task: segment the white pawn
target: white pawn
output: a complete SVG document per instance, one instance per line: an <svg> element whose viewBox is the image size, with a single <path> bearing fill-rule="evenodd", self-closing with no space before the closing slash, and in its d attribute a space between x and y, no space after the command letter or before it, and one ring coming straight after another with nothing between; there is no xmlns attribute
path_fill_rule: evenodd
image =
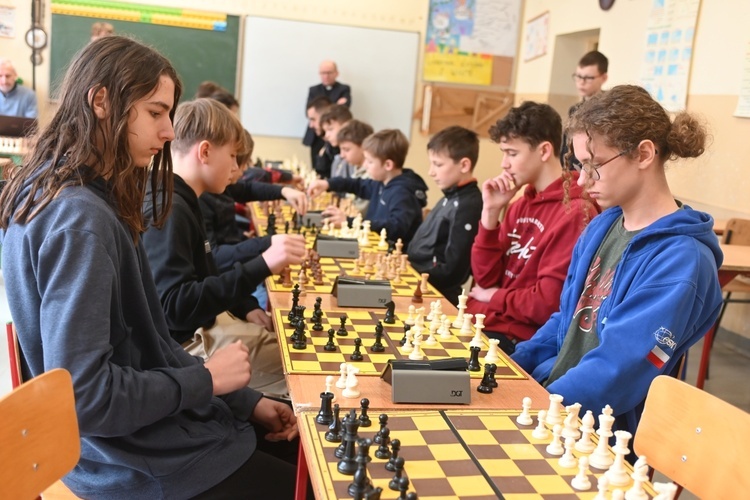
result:
<svg viewBox="0 0 750 500"><path fill-rule="evenodd" d="M516 422L521 425L533 425L533 420L530 414L530 409L532 402L531 398L525 396L522 401L522 411L516 419Z"/></svg>
<svg viewBox="0 0 750 500"><path fill-rule="evenodd" d="M645 456L639 456L639 457L633 467L633 472L631 476L633 483L632 487L625 492L625 500L648 500L648 496L642 485L649 480L648 473L649 467Z"/></svg>
<svg viewBox="0 0 750 500"><path fill-rule="evenodd" d="M546 452L551 455L560 456L564 454L564 448L561 441L561 437L562 427L559 423L553 426L553 437L552 441L546 448Z"/></svg>
<svg viewBox="0 0 750 500"><path fill-rule="evenodd" d="M348 367L347 363L341 363L340 366L340 377L337 381L335 385L337 388L342 389L346 388L346 381L348 369Z"/></svg>
<svg viewBox="0 0 750 500"><path fill-rule="evenodd" d="M628 443L632 436L630 432L619 430L614 432L616 440L613 450L615 454L615 458L614 462L605 473L611 485L616 486L627 486L630 480L625 464L625 456L629 454Z"/></svg>
<svg viewBox="0 0 750 500"><path fill-rule="evenodd" d="M577 460L573 454L573 450L575 443L575 439L571 437L566 437L564 443L564 453L557 463L562 467L567 468L575 468L577 465Z"/></svg>
<svg viewBox="0 0 750 500"><path fill-rule="evenodd" d="M550 402L550 406L547 412L546 423L550 425L562 424L563 420L561 414L561 410L562 406L563 396L555 394L550 394L549 398Z"/></svg>
<svg viewBox="0 0 750 500"><path fill-rule="evenodd" d="M424 354L421 349L421 335L414 336L413 345L413 349L409 356L409 360L420 360L424 359Z"/></svg>
<svg viewBox="0 0 750 500"><path fill-rule="evenodd" d="M657 495L653 497L653 500L673 500L676 494L677 490L677 485L671 482L667 483L655 482L653 484L653 488Z"/></svg>
<svg viewBox="0 0 750 500"><path fill-rule="evenodd" d="M431 346L438 345L438 342L435 336L435 335L437 331L439 322L436 324L431 323L429 329L429 333L428 337L425 341L425 345Z"/></svg>
<svg viewBox="0 0 750 500"><path fill-rule="evenodd" d="M575 449L582 453L590 453L594 451L595 447L591 437L594 432L594 423L595 421L591 410L588 410L582 419L582 424L581 428L582 436L580 440L576 444Z"/></svg>
<svg viewBox="0 0 750 500"><path fill-rule="evenodd" d="M545 425L546 414L546 410L540 410L538 413L538 423L536 428L532 432L532 438L540 440L545 440L549 438L549 431Z"/></svg>
<svg viewBox="0 0 750 500"><path fill-rule="evenodd" d="M406 334L406 340L404 344L401 348L402 352L407 354L412 352L413 348L412 342L414 338L414 336L412 330L409 330Z"/></svg>
<svg viewBox="0 0 750 500"><path fill-rule="evenodd" d="M358 381L355 374L359 373L359 369L353 366L349 366L346 382L346 387L341 394L346 398L350 399L354 399L359 397L361 393L358 389Z"/></svg>
<svg viewBox="0 0 750 500"><path fill-rule="evenodd" d="M405 324L412 326L415 324L415 317L416 309L414 305L409 305L408 310L408 316L404 323Z"/></svg>
<svg viewBox="0 0 750 500"><path fill-rule="evenodd" d="M607 500L607 493L609 485L609 480L603 475L598 478L597 487L598 493L593 500Z"/></svg>
<svg viewBox="0 0 750 500"><path fill-rule="evenodd" d="M473 315L466 312L463 316L463 321L461 325L460 334L469 335L473 333L471 321Z"/></svg>
<svg viewBox="0 0 750 500"><path fill-rule="evenodd" d="M332 388L334 384L334 375L330 375L326 377L325 386L325 392L329 393L334 394L334 396L331 401L331 402L335 402L336 401L336 397L334 393L333 392Z"/></svg>
<svg viewBox="0 0 750 500"><path fill-rule="evenodd" d="M623 490L619 489L613 489L611 499L614 500L624 500L625 496Z"/></svg>
<svg viewBox="0 0 750 500"><path fill-rule="evenodd" d="M488 351L484 359L485 364L488 363L498 363L499 359L499 339L489 339L489 346Z"/></svg>
<svg viewBox="0 0 750 500"><path fill-rule="evenodd" d="M592 484L588 477L589 465L588 457L582 456L578 462L578 474L573 478L571 482L571 486L575 489L581 491L587 491L591 489Z"/></svg>
<svg viewBox="0 0 750 500"><path fill-rule="evenodd" d="M578 429L578 416L581 406L579 402L566 407L567 416L564 421L563 438L571 437L576 440L581 437L581 433Z"/></svg>
<svg viewBox="0 0 750 500"><path fill-rule="evenodd" d="M452 334L450 329L451 327L451 322L449 318L444 314L441 317L442 326L438 330L439 337L444 340L452 339Z"/></svg>

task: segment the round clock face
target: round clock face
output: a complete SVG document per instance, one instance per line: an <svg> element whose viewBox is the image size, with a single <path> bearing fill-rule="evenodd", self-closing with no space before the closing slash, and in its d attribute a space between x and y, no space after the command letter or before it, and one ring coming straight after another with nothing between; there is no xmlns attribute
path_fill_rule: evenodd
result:
<svg viewBox="0 0 750 500"><path fill-rule="evenodd" d="M37 50L46 47L47 43L47 33L40 27L33 27L27 31L25 36L25 40L28 46Z"/></svg>
<svg viewBox="0 0 750 500"><path fill-rule="evenodd" d="M600 7L604 10L608 10L612 7L615 2L615 0L599 0L599 3Z"/></svg>

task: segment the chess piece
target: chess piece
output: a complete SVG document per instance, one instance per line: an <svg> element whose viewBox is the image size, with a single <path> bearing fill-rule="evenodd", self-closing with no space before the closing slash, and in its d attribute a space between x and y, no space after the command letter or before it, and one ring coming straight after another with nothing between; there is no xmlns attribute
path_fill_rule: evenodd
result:
<svg viewBox="0 0 750 500"><path fill-rule="evenodd" d="M361 338L356 338L355 337L354 342L355 347L353 352L351 353L350 358L353 361L362 361L364 358L361 352L362 341Z"/></svg>
<svg viewBox="0 0 750 500"><path fill-rule="evenodd" d="M410 332L411 327L410 325L405 323L404 326L404 334L402 338L401 340L400 338L399 344L400 346L404 346L407 340L408 334L409 330Z"/></svg>
<svg viewBox="0 0 750 500"><path fill-rule="evenodd" d="M468 366L469 371L480 371L481 367L479 362L479 358L480 348L475 346L470 346L470 350L471 352L469 361Z"/></svg>
<svg viewBox="0 0 750 500"><path fill-rule="evenodd" d="M371 420L368 415L368 411L370 402L368 398L362 398L360 402L360 414L359 419L360 423L360 427L370 427L372 424Z"/></svg>
<svg viewBox="0 0 750 500"><path fill-rule="evenodd" d="M468 297L465 293L465 290L462 289L462 293L458 297L458 312L455 320L452 325L455 328L460 328L463 323L463 316L466 310L467 306Z"/></svg>
<svg viewBox="0 0 750 500"><path fill-rule="evenodd" d="M562 424L563 420L561 416L561 412L563 397L560 395L554 394L550 394L549 398L550 404L546 417L546 423L553 426L557 424Z"/></svg>
<svg viewBox="0 0 750 500"><path fill-rule="evenodd" d="M391 457L388 463L385 465L385 469L391 472L395 472L396 468L395 461L399 458L400 446L401 444L399 439L391 439Z"/></svg>
<svg viewBox="0 0 750 500"><path fill-rule="evenodd" d="M404 474L399 480L398 484L399 488L398 489L400 494L397 500L407 500L407 493L410 483L408 477Z"/></svg>
<svg viewBox="0 0 750 500"><path fill-rule="evenodd" d="M495 378L496 373L497 369L497 365L493 363L488 363L489 369L489 385L494 388L498 388L498 384Z"/></svg>
<svg viewBox="0 0 750 500"><path fill-rule="evenodd" d="M321 407L316 417L316 423L323 425L330 425L333 421L333 413L331 405L332 404L333 394L329 392L324 392L320 394L321 400Z"/></svg>
<svg viewBox="0 0 750 500"><path fill-rule="evenodd" d="M649 467L645 456L639 456L639 457L633 466L633 472L631 476L633 483L632 487L625 492L625 500L648 500L649 497L643 487L643 484L649 480Z"/></svg>
<svg viewBox="0 0 750 500"><path fill-rule="evenodd" d="M578 429L578 415L581 407L580 403L575 403L566 407L567 415L564 420L563 434L563 438L572 437L575 441L581 437L581 433Z"/></svg>
<svg viewBox="0 0 750 500"><path fill-rule="evenodd" d="M360 396L360 392L358 389L358 381L356 375L360 371L356 367L350 366L347 371L346 386L342 393L345 398L352 399L358 398Z"/></svg>
<svg viewBox="0 0 750 500"><path fill-rule="evenodd" d="M595 496L593 500L608 500L607 493L609 485L608 479L603 475L598 478L597 487L598 492L596 496Z"/></svg>
<svg viewBox="0 0 750 500"><path fill-rule="evenodd" d="M435 336L438 327L439 321L437 322L431 322L429 329L429 333L428 337L425 341L425 345L434 346L439 344Z"/></svg>
<svg viewBox="0 0 750 500"><path fill-rule="evenodd" d="M385 348L382 343L383 331L383 325L379 320L375 327L375 342L370 348L370 352L384 352Z"/></svg>
<svg viewBox="0 0 750 500"><path fill-rule="evenodd" d="M379 423L380 427L373 440L374 444L380 444L382 441L382 434L387 427L388 419L388 415L384 413L379 415Z"/></svg>
<svg viewBox="0 0 750 500"><path fill-rule="evenodd" d="M333 394L332 402L335 402L336 400L335 394L334 394L332 389L334 385L335 381L335 380L334 376L330 375L326 377L325 386L325 392Z"/></svg>
<svg viewBox="0 0 750 500"><path fill-rule="evenodd" d="M348 332L346 328L347 315L342 315L340 318L340 326L338 330L337 331L337 335L340 336L348 336Z"/></svg>
<svg viewBox="0 0 750 500"><path fill-rule="evenodd" d="M387 237L387 233L385 228L382 228L380 232L380 239L378 245L378 249L383 250L387 250L388 248Z"/></svg>
<svg viewBox="0 0 750 500"><path fill-rule="evenodd" d="M366 494L370 493L374 488L372 482L369 478L367 472L367 464L370 459L369 454L369 449L372 443L369 438L357 440L358 448L356 459L357 468L354 474L353 482L348 486L348 493L354 498L361 498Z"/></svg>
<svg viewBox="0 0 750 500"><path fill-rule="evenodd" d="M653 484L653 488L657 495L653 497L653 500L674 500L678 488L676 484L671 482L667 483L655 482Z"/></svg>
<svg viewBox="0 0 750 500"><path fill-rule="evenodd" d="M551 455L560 456L564 454L564 449L561 441L562 425L556 424L553 428L553 440L546 448L547 453Z"/></svg>
<svg viewBox="0 0 750 500"><path fill-rule="evenodd" d="M395 459L394 464L394 470L395 474L389 483L389 489L395 491L399 491L399 486L400 480L403 476L403 471L405 462L404 458L399 456Z"/></svg>
<svg viewBox="0 0 750 500"><path fill-rule="evenodd" d="M440 339L445 340L449 340L453 337L450 329L451 327L451 321L444 313L441 317L441 326L438 330L438 334Z"/></svg>
<svg viewBox="0 0 750 500"><path fill-rule="evenodd" d="M463 321L460 327L460 334L465 335L469 335L473 334L473 331L471 321L473 315L466 312L463 316Z"/></svg>
<svg viewBox="0 0 750 500"><path fill-rule="evenodd" d="M564 441L564 453L557 463L562 467L567 468L573 468L577 466L577 460L573 454L573 450L575 445L575 439L571 437L567 437Z"/></svg>
<svg viewBox="0 0 750 500"><path fill-rule="evenodd" d="M615 455L615 459L613 463L605 473L610 485L617 486L624 486L628 485L630 479L625 464L625 458L629 453L628 443L632 436L632 434L626 431L619 430L614 432L616 442L613 448Z"/></svg>
<svg viewBox="0 0 750 500"><path fill-rule="evenodd" d="M352 409L345 421L344 426L345 432L343 440L344 448L343 455L337 465L337 469L341 474L350 475L354 475L358 465L356 459L356 451L355 446L358 437L357 434L359 423L354 410Z"/></svg>
<svg viewBox="0 0 750 500"><path fill-rule="evenodd" d="M348 367L347 363L340 363L340 377L337 381L335 385L337 388L342 389L346 388L346 380L348 371Z"/></svg>
<svg viewBox="0 0 750 500"><path fill-rule="evenodd" d="M588 457L584 455L579 458L578 463L578 473L571 481L571 486L575 489L581 491L587 491L591 489L592 484L588 477L589 466Z"/></svg>
<svg viewBox="0 0 750 500"><path fill-rule="evenodd" d="M379 434L381 438L381 441L379 446L375 453L375 457L381 459L389 459L391 456L391 452L389 448L390 440L390 431L386 426Z"/></svg>
<svg viewBox="0 0 750 500"><path fill-rule="evenodd" d="M292 306L289 313L288 312L287 318L290 322L297 314L300 294L301 292L299 284L294 284L292 291ZM291 281L289 285L291 287Z"/></svg>
<svg viewBox="0 0 750 500"><path fill-rule="evenodd" d="M606 405L599 417L599 428L596 432L599 438L596 448L589 458L590 466L602 470L606 470L613 464L613 459L608 449L608 440L613 434L611 429L615 419L612 415L613 411L609 405Z"/></svg>
<svg viewBox="0 0 750 500"><path fill-rule="evenodd" d="M419 283L415 288L411 301L411 302L415 303L420 304L423 302L421 287Z"/></svg>
<svg viewBox="0 0 750 500"><path fill-rule="evenodd" d="M500 349L499 348L499 339L490 338L489 341L489 346L488 351L484 358L485 363L496 363L500 360L499 353Z"/></svg>
<svg viewBox="0 0 750 500"><path fill-rule="evenodd" d="M328 352L335 352L336 350L336 346L334 342L335 331L333 328L329 328L328 333L328 340L323 349Z"/></svg>
<svg viewBox="0 0 750 500"><path fill-rule="evenodd" d="M536 428L532 432L532 438L540 440L545 440L549 438L549 431L545 425L546 414L546 410L540 410L538 413L538 423Z"/></svg>
<svg viewBox="0 0 750 500"><path fill-rule="evenodd" d="M341 442L341 431L340 410L340 406L337 404L333 404L333 422L329 426L328 430L324 436L325 440L329 442Z"/></svg>
<svg viewBox="0 0 750 500"><path fill-rule="evenodd" d="M413 326L415 324L415 320L416 308L414 305L409 305L408 310L408 314L407 318L404 322L405 325Z"/></svg>
<svg viewBox="0 0 750 500"><path fill-rule="evenodd" d="M395 301L390 301L386 303L386 313L382 323L389 324L395 324Z"/></svg>
<svg viewBox="0 0 750 500"><path fill-rule="evenodd" d="M415 335L412 342L413 349L409 354L409 360L420 360L424 359L424 354L421 348L421 334L419 335Z"/></svg>
<svg viewBox="0 0 750 500"><path fill-rule="evenodd" d="M429 277L429 273L421 273L420 291L424 294L425 294L429 293L428 281Z"/></svg>
<svg viewBox="0 0 750 500"><path fill-rule="evenodd" d="M527 426L533 424L533 420L530 414L530 409L532 404L532 400L528 397L524 397L522 401L522 411L520 415L515 419L518 424Z"/></svg>
<svg viewBox="0 0 750 500"><path fill-rule="evenodd" d="M591 439L591 436L594 432L594 422L595 422L592 411L587 409L586 413L582 419L582 424L581 428L582 436L580 440L576 444L575 448L578 452L589 454L593 452L596 447Z"/></svg>
<svg viewBox="0 0 750 500"><path fill-rule="evenodd" d="M477 388L477 391L484 394L489 394L493 392L493 388L489 382L489 376L491 368L490 369L490 364L485 365L485 369L483 377L480 383Z"/></svg>
<svg viewBox="0 0 750 500"><path fill-rule="evenodd" d="M625 496L623 490L619 489L613 489L611 499L614 500L624 500Z"/></svg>

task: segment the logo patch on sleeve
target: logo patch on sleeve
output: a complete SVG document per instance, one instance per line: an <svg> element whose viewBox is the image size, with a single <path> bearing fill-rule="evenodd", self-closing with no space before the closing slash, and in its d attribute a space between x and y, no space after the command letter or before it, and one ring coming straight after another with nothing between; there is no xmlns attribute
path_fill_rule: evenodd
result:
<svg viewBox="0 0 750 500"><path fill-rule="evenodd" d="M663 345L672 350L674 350L677 346L673 333L664 327L660 327L657 331L654 332L654 336L657 342L661 345Z"/></svg>
<svg viewBox="0 0 750 500"><path fill-rule="evenodd" d="M664 365L670 358L659 346L654 346L647 356L647 360L659 369L661 369Z"/></svg>

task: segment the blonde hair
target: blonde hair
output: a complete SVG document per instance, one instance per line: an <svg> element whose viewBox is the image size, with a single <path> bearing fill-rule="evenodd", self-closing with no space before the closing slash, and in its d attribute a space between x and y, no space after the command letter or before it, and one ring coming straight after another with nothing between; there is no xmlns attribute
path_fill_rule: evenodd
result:
<svg viewBox="0 0 750 500"><path fill-rule="evenodd" d="M368 136L362 143L362 149L366 151L377 158L382 162L389 160L393 162L396 168L402 168L404 164L409 148L409 142L405 135L398 129L385 129Z"/></svg>
<svg viewBox="0 0 750 500"><path fill-rule="evenodd" d="M180 104L175 115L174 126L175 138L172 144L172 149L176 152L184 154L196 143L205 140L220 147L231 142L236 145L238 153L245 152L245 132L238 118L225 106L217 101L207 98L200 98L195 100Z"/></svg>

